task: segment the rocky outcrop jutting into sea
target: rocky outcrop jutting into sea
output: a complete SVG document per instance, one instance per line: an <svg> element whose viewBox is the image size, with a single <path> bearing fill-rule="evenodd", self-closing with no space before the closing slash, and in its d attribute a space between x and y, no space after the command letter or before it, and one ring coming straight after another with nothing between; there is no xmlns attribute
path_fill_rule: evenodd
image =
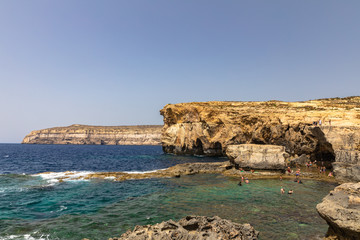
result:
<svg viewBox="0 0 360 240"><path fill-rule="evenodd" d="M27 144L88 144L111 145L161 145L161 132L162 126L158 125L128 126L100 126L78 125L77 124L66 127L57 127L33 131L23 139L22 143Z"/></svg>
<svg viewBox="0 0 360 240"><path fill-rule="evenodd" d="M329 239L350 240L360 239L360 182L358 183L345 183L337 187L326 196L321 203L317 205L317 210L321 217L325 219L329 226L328 235ZM333 235L337 238L332 238Z"/></svg>
<svg viewBox="0 0 360 240"><path fill-rule="evenodd" d="M160 112L164 119L164 126L162 134L162 140L163 150L169 153L220 156L225 156L229 145L251 144L272 145L277 145L285 147L285 151L288 155L289 161L302 155L327 167L332 167L333 161L342 166L337 169L334 163L335 175L344 181L360 181L360 175L356 175L359 164L360 142L360 97L348 97L316 100L300 102L283 102L279 101L257 102L202 102L171 104L166 105ZM347 171L339 171L346 167ZM350 161L348 156L353 156Z"/></svg>
<svg viewBox="0 0 360 240"><path fill-rule="evenodd" d="M133 240L154 239L192 240L215 239L221 239L225 240L229 239L240 240L254 240L258 239L258 232L249 224L242 224L234 223L228 220L215 216L216 217L194 216L188 216L176 222L170 220L154 225L136 226L133 231L128 231L118 238L111 238L111 240Z"/></svg>

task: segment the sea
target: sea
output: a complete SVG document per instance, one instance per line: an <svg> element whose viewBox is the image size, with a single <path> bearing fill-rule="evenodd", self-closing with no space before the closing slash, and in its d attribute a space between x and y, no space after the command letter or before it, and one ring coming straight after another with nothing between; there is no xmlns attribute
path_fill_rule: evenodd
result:
<svg viewBox="0 0 360 240"><path fill-rule="evenodd" d="M0 240L17 239L40 240L80 240L84 238L93 240L117 237L138 225L154 224L171 219L176 221L188 215L218 216L239 223L249 223L260 232L259 239L321 239L327 231L327 223L318 216L315 206L336 186L335 184L311 180L304 180L302 185L290 180L281 181L276 179L250 180L249 184L238 185L240 179L216 174L204 174L184 176L177 178L161 178L123 181L118 183L112 179L98 180L100 179L58 181L56 177L64 175L69 171L81 175L93 172L107 172L120 171L132 173L138 173L164 169L180 163L226 161L226 158L217 158L194 156L176 156L163 153L161 146L124 146L90 145L42 145L0 144ZM281 187L295 190L293 195L279 193Z"/></svg>

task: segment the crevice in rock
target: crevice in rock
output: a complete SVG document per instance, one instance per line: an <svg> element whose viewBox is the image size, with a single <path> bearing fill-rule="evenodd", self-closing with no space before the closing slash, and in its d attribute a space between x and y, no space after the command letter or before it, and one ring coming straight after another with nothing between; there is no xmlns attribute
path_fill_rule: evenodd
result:
<svg viewBox="0 0 360 240"><path fill-rule="evenodd" d="M198 137L193 148L194 150L194 154L199 155L204 155L203 143L202 142Z"/></svg>

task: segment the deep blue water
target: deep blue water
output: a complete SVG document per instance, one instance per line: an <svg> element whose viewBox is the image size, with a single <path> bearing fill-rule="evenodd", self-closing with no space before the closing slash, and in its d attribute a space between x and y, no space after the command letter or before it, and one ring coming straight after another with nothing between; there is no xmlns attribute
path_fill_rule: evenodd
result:
<svg viewBox="0 0 360 240"><path fill-rule="evenodd" d="M162 146L122 146L100 145L37 145L5 144L0 144L0 174L7 174L11 173L20 174L31 174L51 171L55 172L72 171L94 171L98 172L119 171L146 171L166 168L180 163L197 162L204 162L223 161L227 160L207 157L200 157L178 156L163 154Z"/></svg>
<svg viewBox="0 0 360 240"><path fill-rule="evenodd" d="M177 178L132 180L120 182L109 180L69 181L59 182L49 178L40 177L32 174L44 172L87 171L146 171L165 168L180 163L207 161L223 161L227 159L165 155L159 146L38 145L0 144L0 239L61 239L72 240L86 238L93 240L119 236L136 225L152 224L171 219L177 220L191 214L212 216L217 215L241 223L250 222L260 233L260 239L317 239L326 233L327 225L316 213L315 206L335 185L311 180L303 182L305 184L297 184L291 181L265 180L251 180L249 185L237 186L239 179L211 174L194 175ZM295 191L293 195L280 195L280 185Z"/></svg>

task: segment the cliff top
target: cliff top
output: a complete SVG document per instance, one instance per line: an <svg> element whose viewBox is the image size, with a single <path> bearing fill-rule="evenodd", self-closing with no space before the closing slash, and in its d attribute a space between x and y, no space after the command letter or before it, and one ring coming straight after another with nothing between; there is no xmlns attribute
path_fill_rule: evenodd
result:
<svg viewBox="0 0 360 240"><path fill-rule="evenodd" d="M265 118L274 121L280 121L283 123L297 123L301 122L310 124L321 119L323 123L330 125L329 120L332 126L360 126L360 96L342 98L331 98L294 102L286 102L273 100L261 102L260 101L248 102L223 101L197 102L173 104L168 104L160 111L164 118L164 123L170 125L173 123L190 122L200 122L205 121L209 123L237 124L244 121L243 117L247 117L249 121L257 121Z"/></svg>
<svg viewBox="0 0 360 240"><path fill-rule="evenodd" d="M73 125L62 127L56 127L32 131L29 135L31 135L39 133L66 133L70 132L77 133L99 132L114 133L115 133L130 132L128 133L140 131L145 133L148 132L156 132L161 133L162 125L146 125L124 126L95 126L89 125L73 124Z"/></svg>

